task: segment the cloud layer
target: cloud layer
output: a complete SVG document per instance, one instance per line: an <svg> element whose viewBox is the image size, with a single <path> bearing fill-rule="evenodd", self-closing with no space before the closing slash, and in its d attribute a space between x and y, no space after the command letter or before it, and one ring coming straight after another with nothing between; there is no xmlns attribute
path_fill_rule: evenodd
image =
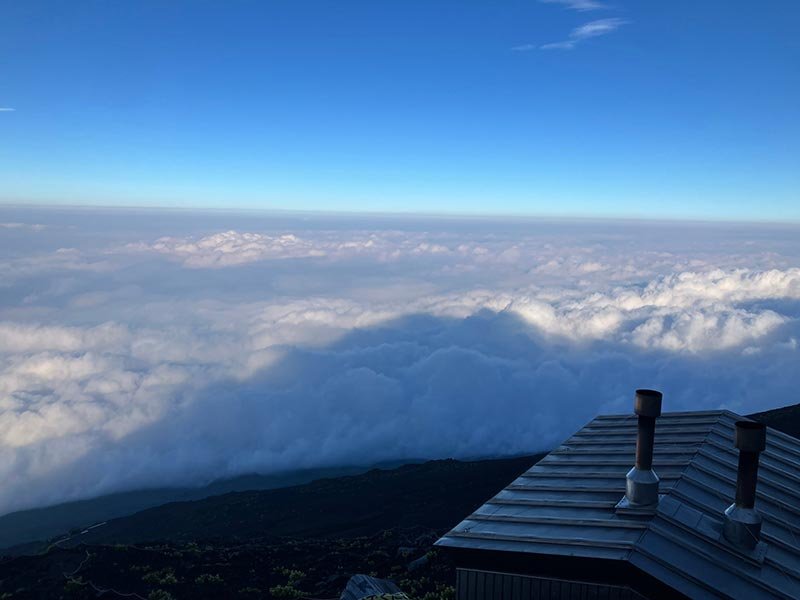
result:
<svg viewBox="0 0 800 600"><path fill-rule="evenodd" d="M46 230L14 226L0 234L3 303L0 312L0 479L0 512L155 484L201 484L218 477L328 465L361 464L412 457L479 456L538 451L552 446L598 412L629 411L631 391L638 386L663 387L669 410L727 407L744 413L791 402L800 377L797 371L800 304L800 232L793 228L646 224L417 220L316 217L237 217L136 214L57 215L49 223L40 214L1 216L8 223L37 223Z"/></svg>

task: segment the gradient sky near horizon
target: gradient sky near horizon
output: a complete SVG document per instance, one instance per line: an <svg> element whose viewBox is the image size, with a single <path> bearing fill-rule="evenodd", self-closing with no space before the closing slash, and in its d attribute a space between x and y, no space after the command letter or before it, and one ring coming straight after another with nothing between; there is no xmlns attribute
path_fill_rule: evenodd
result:
<svg viewBox="0 0 800 600"><path fill-rule="evenodd" d="M800 3L795 1L637 2L630 0L522 0L492 1L432 0L327 2L323 0L194 2L3 2L0 32L0 203L79 204L287 209L775 220L800 220Z"/></svg>

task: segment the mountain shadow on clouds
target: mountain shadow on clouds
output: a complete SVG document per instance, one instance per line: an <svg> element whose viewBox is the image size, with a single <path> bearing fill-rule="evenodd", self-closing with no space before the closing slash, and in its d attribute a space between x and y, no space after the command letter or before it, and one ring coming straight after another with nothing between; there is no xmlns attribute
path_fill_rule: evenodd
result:
<svg viewBox="0 0 800 600"><path fill-rule="evenodd" d="M769 345L756 352L744 352L740 347L701 355L640 348L626 341L592 341L576 345L572 340L544 336L514 313L483 311L462 319L418 314L352 331L331 343L314 347L280 347L269 350L273 360L247 377L227 380L196 391L188 388L157 421L118 440L100 436L95 448L70 465L30 482L24 490L29 498L54 502L124 491L206 485L211 481L254 473L279 476L305 471L439 458L472 458L528 455L549 450L598 413L629 413L635 387L652 387L664 390L666 411L727 408L743 414L795 402L799 373L787 367L786 349ZM84 511L75 525L86 525L97 520ZM796 322L783 324L780 339L786 339L786 328L797 328Z"/></svg>
<svg viewBox="0 0 800 600"><path fill-rule="evenodd" d="M800 300L788 298L782 298L778 299L763 299L755 301L744 302L740 304L741 308L755 311L770 310L780 315L791 318L796 319L800 318Z"/></svg>

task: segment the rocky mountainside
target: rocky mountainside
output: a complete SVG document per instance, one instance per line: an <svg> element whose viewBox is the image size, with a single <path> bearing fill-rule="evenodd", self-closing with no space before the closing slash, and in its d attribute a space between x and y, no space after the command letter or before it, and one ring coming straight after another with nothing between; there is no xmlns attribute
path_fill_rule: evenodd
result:
<svg viewBox="0 0 800 600"><path fill-rule="evenodd" d="M431 550L432 542L533 464L540 455L507 459L475 461L440 460L388 469L375 469L359 475L324 479L291 488L230 493L197 501L168 503L39 545L39 555L7 558L0 565L0 597L27 598L80 598L115 597L116 591L147 599L243 597L276 598L330 598L338 596L350 575L359 572L393 578L415 598L450 598L455 574L445 556Z"/></svg>

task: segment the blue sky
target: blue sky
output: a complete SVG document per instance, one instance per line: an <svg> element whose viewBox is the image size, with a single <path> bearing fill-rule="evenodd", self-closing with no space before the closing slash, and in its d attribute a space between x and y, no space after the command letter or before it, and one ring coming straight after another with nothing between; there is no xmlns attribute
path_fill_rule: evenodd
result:
<svg viewBox="0 0 800 600"><path fill-rule="evenodd" d="M296 0L257 2L5 2L0 23L0 108L0 136L0 202L329 210L781 220L800 220L800 5L793 0L768 2L474 1L341 2Z"/></svg>

